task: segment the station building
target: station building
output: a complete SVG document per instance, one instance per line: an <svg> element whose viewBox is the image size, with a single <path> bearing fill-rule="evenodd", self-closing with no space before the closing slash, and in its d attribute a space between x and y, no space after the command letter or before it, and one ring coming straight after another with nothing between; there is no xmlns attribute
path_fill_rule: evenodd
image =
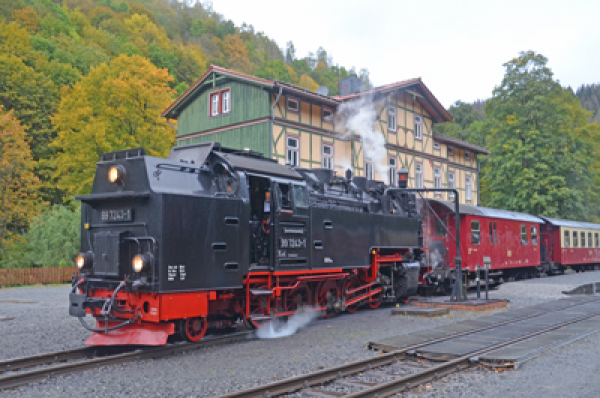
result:
<svg viewBox="0 0 600 398"><path fill-rule="evenodd" d="M404 168L409 171L409 187L455 188L459 191L460 203L478 205L479 162L490 153L484 148L433 132L437 123L451 121L452 117L419 78L402 81L363 91L361 81L356 78L341 79L340 84L340 95L333 97L320 90L321 94L275 80L259 78L212 65L205 73L161 114L169 121L176 120L178 146L210 141L216 141L227 147L254 150L282 163L308 168L332 168L342 176L349 167L354 174L395 184L398 170ZM356 112L359 106L368 108L368 116L373 119L370 134L380 135L377 140L366 139L363 131L356 131L354 123L346 123L346 111ZM425 196L448 200L453 199L449 194L439 192ZM368 147L374 143L383 147L376 151L379 158L375 159Z"/></svg>

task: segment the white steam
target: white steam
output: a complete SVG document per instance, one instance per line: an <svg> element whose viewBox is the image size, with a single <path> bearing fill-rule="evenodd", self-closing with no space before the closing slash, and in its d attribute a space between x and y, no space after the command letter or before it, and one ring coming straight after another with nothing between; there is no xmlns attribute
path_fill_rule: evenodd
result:
<svg viewBox="0 0 600 398"><path fill-rule="evenodd" d="M377 111L374 102L370 96L365 96L357 100L344 102L338 109L336 123L349 132L347 134L357 133L360 136L365 157L370 159L377 173L383 178L384 182L388 183L388 179L387 152L385 146L385 137L381 132L375 129L375 123L377 119Z"/></svg>
<svg viewBox="0 0 600 398"><path fill-rule="evenodd" d="M290 317L287 322L280 319L276 318L262 325L258 328L256 333L257 337L264 339L279 338L293 335L299 330L307 326L309 323L320 315L320 310L311 308L305 308L300 310L299 310Z"/></svg>

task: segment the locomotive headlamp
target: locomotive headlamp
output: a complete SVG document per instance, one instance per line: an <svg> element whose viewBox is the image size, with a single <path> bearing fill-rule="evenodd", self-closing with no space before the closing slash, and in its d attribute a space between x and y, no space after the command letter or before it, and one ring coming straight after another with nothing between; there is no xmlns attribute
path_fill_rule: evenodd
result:
<svg viewBox="0 0 600 398"><path fill-rule="evenodd" d="M152 260L152 255L149 253L145 253L143 254L139 254L135 256L134 257L132 261L132 267L134 271L134 272L138 273L150 267Z"/></svg>
<svg viewBox="0 0 600 398"><path fill-rule="evenodd" d="M76 256L75 261L76 265L79 270L81 270L84 268L90 268L93 264L93 253L88 251L84 253L80 253Z"/></svg>
<svg viewBox="0 0 600 398"><path fill-rule="evenodd" d="M112 166L109 170L108 174L108 178L111 183L119 183L123 182L125 175L125 170L123 166L119 165L115 166Z"/></svg>
<svg viewBox="0 0 600 398"><path fill-rule="evenodd" d="M398 187L401 188L407 188L408 176L408 171L405 169L403 168L398 171Z"/></svg>

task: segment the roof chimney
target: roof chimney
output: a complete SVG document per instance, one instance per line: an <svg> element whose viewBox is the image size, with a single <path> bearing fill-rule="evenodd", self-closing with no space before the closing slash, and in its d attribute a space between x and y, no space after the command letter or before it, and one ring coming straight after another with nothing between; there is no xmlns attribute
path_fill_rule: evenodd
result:
<svg viewBox="0 0 600 398"><path fill-rule="evenodd" d="M347 77L349 78L339 79L339 96L345 96L353 94L360 93L363 91L363 82L360 78L356 77Z"/></svg>

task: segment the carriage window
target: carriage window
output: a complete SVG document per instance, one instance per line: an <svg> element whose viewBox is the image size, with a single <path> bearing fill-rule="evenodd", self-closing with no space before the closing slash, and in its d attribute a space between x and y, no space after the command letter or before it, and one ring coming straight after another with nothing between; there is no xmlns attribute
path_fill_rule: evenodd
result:
<svg viewBox="0 0 600 398"><path fill-rule="evenodd" d="M594 234L595 240L595 246L596 248L600 247L600 245L599 234L597 233Z"/></svg>
<svg viewBox="0 0 600 398"><path fill-rule="evenodd" d="M490 245L494 245L498 243L497 236L497 223L495 222L490 222L489 225L489 231Z"/></svg>
<svg viewBox="0 0 600 398"><path fill-rule="evenodd" d="M564 247L570 247L570 236L569 231L564 230Z"/></svg>
<svg viewBox="0 0 600 398"><path fill-rule="evenodd" d="M277 184L277 196L276 194L277 207L278 209L287 210L291 210L292 208L291 194L290 190L290 186L286 184Z"/></svg>
<svg viewBox="0 0 600 398"><path fill-rule="evenodd" d="M537 227L533 226L531 228L531 243L533 246L537 246Z"/></svg>
<svg viewBox="0 0 600 398"><path fill-rule="evenodd" d="M588 247L592 247L592 233L590 232L588 232L588 238L587 236L588 242L587 240L588 244Z"/></svg>
<svg viewBox="0 0 600 398"><path fill-rule="evenodd" d="M493 226L494 230L494 244L498 245L498 240L497 227L497 223L495 222L493 223L494 227Z"/></svg>
<svg viewBox="0 0 600 398"><path fill-rule="evenodd" d="M522 245L526 245L528 244L527 231L527 227L523 225L520 227L521 231L521 243Z"/></svg>
<svg viewBox="0 0 600 398"><path fill-rule="evenodd" d="M573 231L572 235L573 237L573 247L578 247L578 235L576 231Z"/></svg>
<svg viewBox="0 0 600 398"><path fill-rule="evenodd" d="M479 245L480 243L480 222L478 221L471 221L471 244L474 245Z"/></svg>
<svg viewBox="0 0 600 398"><path fill-rule="evenodd" d="M307 201L306 192L303 186L295 185L293 187L294 202L295 206L300 207L307 207Z"/></svg>
<svg viewBox="0 0 600 398"><path fill-rule="evenodd" d="M582 248L586 247L585 237L585 233L583 232L580 233L581 239L581 246Z"/></svg>

